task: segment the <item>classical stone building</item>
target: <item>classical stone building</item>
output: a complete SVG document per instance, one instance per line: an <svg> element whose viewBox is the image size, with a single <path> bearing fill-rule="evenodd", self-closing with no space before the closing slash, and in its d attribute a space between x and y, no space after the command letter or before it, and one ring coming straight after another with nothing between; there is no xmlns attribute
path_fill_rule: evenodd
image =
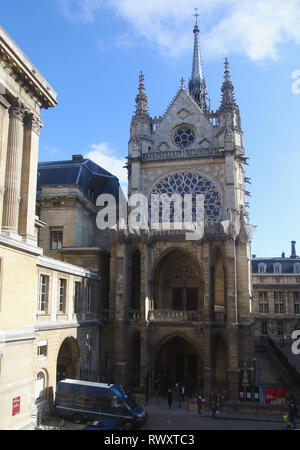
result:
<svg viewBox="0 0 300 450"><path fill-rule="evenodd" d="M103 253L97 246L100 241L95 238L95 200L91 190L105 191L110 182L119 184L117 179L104 171L89 161L81 161L80 165L68 171L63 167L64 175L80 171L80 176L73 178L69 176L68 181L60 191L55 193L55 187L44 174L43 167L47 166L49 175L51 168L46 164L40 167L37 198L38 150L41 126L40 113L42 109L56 106L56 93L4 30L0 26L0 405L0 429L17 429L32 427L37 415L54 396L58 379L65 377L88 379L99 379L100 351L100 320L103 283L105 271L101 257ZM52 179L57 185L59 171L57 167L51 170L57 174ZM61 246L63 236L67 251ZM54 222L57 229L51 229ZM64 203L65 209L59 209Z"/></svg>
<svg viewBox="0 0 300 450"><path fill-rule="evenodd" d="M252 260L253 286L253 313L255 321L255 337L258 342L263 337L269 336L275 341L279 343L290 343L293 331L300 328L300 259L296 253L296 242L292 240L291 247L291 253L289 257L283 252L281 257L265 258L253 256Z"/></svg>
<svg viewBox="0 0 300 450"><path fill-rule="evenodd" d="M37 288L36 277L36 261L41 252L36 243L35 216L35 202L39 136L42 125L40 114L42 108L48 108L56 106L56 93L2 28L0 27L0 201L0 352L0 428L17 428L27 424L31 416L32 402L33 347L35 339L34 324Z"/></svg>
<svg viewBox="0 0 300 450"><path fill-rule="evenodd" d="M253 232L247 217L245 166L246 162L239 108L234 97L234 88L230 78L229 65L226 59L220 109L213 112L208 104L206 83L202 69L199 39L199 29L197 23L194 29L194 50L192 74L187 90L182 79L180 89L162 117L150 118L142 73L136 100L136 110L131 122L128 159L129 200L133 194L145 194L149 205L153 204L157 222L150 223L150 215L140 230L120 229L111 232L110 295L108 318L105 328L107 336L105 354L110 380L135 387L144 387L150 395L153 390L155 378L159 377L169 383L184 382L191 393L200 389L207 393L212 389L226 390L230 398L237 399L239 385L245 369L253 369L253 338L250 240ZM196 227L197 235L191 235L179 225L182 218L169 198L178 193L183 200L185 194L193 194L188 221L190 231L196 220L197 195L203 195L205 215L203 226ZM167 229L164 218L168 210L172 225Z"/></svg>

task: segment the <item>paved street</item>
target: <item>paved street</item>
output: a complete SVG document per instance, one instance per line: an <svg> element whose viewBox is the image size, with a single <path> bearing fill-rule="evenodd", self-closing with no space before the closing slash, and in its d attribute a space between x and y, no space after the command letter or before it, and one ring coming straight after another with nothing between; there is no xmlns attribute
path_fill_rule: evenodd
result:
<svg viewBox="0 0 300 450"><path fill-rule="evenodd" d="M260 421L262 420L255 421L251 417L251 420L238 420L222 418L215 419L205 416L200 416L195 412L187 411L187 405L185 402L180 409L175 403L170 411L165 403L162 402L160 405L156 405L155 402L150 402L147 406L147 410L149 414L149 420L144 429L147 430L227 430L285 430L285 424L283 422Z"/></svg>
<svg viewBox="0 0 300 450"><path fill-rule="evenodd" d="M285 430L286 427L281 418L275 418L271 416L264 418L260 417L256 421L254 416L236 418L232 415L228 415L215 419L208 416L208 412L204 412L203 416L199 416L196 411L187 411L187 402L184 403L180 409L175 402L170 411L165 402L161 401L158 406L155 400L150 400L146 407L149 415L149 419L147 423L143 428L145 430L163 430L161 431L174 430L178 431L185 430ZM65 421L64 430L80 430L85 426L84 424L78 425Z"/></svg>

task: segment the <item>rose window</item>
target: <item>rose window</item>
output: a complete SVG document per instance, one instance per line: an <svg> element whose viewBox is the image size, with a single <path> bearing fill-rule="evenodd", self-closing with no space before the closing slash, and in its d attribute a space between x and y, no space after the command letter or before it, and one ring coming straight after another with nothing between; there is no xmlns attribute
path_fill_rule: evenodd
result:
<svg viewBox="0 0 300 450"><path fill-rule="evenodd" d="M164 200L165 198L167 208L167 203L173 194L180 194L183 202L185 194L192 194L192 216L184 220L196 222L196 204L197 194L201 194L204 195L204 209L206 219L210 222L217 222L221 219L222 207L222 200L220 192L214 183L203 175L197 172L178 172L180 173L171 174L164 177L155 185L150 193L149 203L153 202L153 207L160 207L160 219L162 216L162 211L164 208ZM170 216L174 221L174 207L172 207Z"/></svg>
<svg viewBox="0 0 300 450"><path fill-rule="evenodd" d="M174 136L174 140L177 146L182 148L186 148L187 147L193 143L195 139L195 134L193 130L191 128L187 127L179 127L175 132Z"/></svg>

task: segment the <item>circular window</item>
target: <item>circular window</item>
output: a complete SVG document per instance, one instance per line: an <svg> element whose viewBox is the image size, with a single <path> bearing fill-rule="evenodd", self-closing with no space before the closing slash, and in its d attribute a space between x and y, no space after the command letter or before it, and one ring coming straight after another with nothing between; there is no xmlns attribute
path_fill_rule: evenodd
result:
<svg viewBox="0 0 300 450"><path fill-rule="evenodd" d="M193 143L195 139L195 135L194 131L190 128L186 126L185 126L178 128L175 132L174 136L174 140L177 146L180 147L186 148L187 147Z"/></svg>

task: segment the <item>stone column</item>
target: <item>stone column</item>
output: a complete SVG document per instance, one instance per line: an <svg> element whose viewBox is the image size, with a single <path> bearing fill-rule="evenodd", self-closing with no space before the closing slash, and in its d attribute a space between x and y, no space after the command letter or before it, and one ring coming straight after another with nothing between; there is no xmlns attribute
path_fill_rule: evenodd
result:
<svg viewBox="0 0 300 450"><path fill-rule="evenodd" d="M213 378L212 363L212 332L211 325L207 324L204 328L204 335L203 358L203 371L204 369L203 377L204 379L203 392L207 399L212 389Z"/></svg>
<svg viewBox="0 0 300 450"><path fill-rule="evenodd" d="M18 237L19 215L20 194L21 182L22 155L23 151L23 120L24 110L21 105L17 107L11 107L9 110L10 120L9 124L8 141L5 182L4 205L3 212L2 231L7 234L14 237Z"/></svg>
<svg viewBox="0 0 300 450"><path fill-rule="evenodd" d="M3 213L3 209L5 186L5 181L6 159L7 148L8 128L9 118L8 113L8 109L9 105L0 95L0 162L1 160L0 167L0 234L1 232L2 221Z"/></svg>
<svg viewBox="0 0 300 450"><path fill-rule="evenodd" d="M143 319L148 320L148 314L151 307L150 302L150 294L151 296L150 289L150 263L151 265L150 256L150 249L148 244L145 244L144 248L145 256L145 298L144 315Z"/></svg>
<svg viewBox="0 0 300 450"><path fill-rule="evenodd" d="M20 215L19 232L20 234L26 242L36 244L35 231L35 220L36 198L37 173L38 169L38 159L39 137L42 124L38 117L33 114L27 114L25 118L23 159L22 168L21 198L20 209Z"/></svg>

